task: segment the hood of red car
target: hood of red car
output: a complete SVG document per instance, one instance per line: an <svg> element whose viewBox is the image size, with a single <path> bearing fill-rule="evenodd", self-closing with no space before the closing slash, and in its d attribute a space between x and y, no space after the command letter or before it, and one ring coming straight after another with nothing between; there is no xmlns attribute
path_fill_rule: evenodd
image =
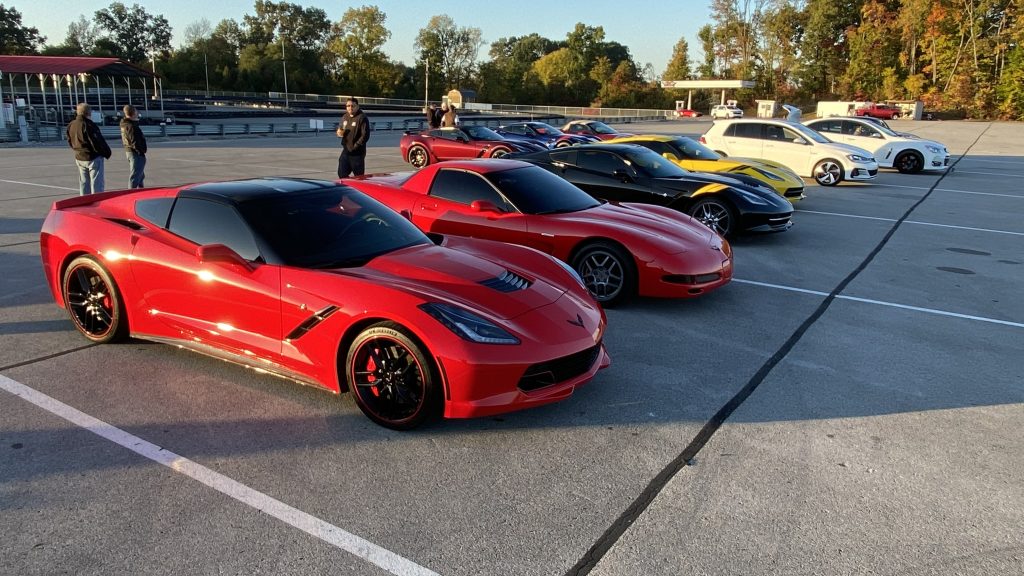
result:
<svg viewBox="0 0 1024 576"><path fill-rule="evenodd" d="M571 222L580 226L592 226L596 224L617 228L617 237L626 234L641 237L655 245L668 254L680 253L692 249L708 247L717 235L707 227L685 215L664 215L644 204L625 203L621 204L606 203L599 206L583 211L552 216L562 222Z"/></svg>
<svg viewBox="0 0 1024 576"><path fill-rule="evenodd" d="M501 319L510 319L558 300L565 293L564 289L527 274L511 270L502 264L456 250L434 245L418 245L375 258L363 267L347 271L387 285L417 292L428 298L455 301L472 310L484 310Z"/></svg>

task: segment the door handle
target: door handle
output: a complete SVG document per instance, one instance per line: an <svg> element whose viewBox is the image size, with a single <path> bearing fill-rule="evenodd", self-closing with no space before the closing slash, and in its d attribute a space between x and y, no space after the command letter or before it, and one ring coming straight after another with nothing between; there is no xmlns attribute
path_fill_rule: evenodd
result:
<svg viewBox="0 0 1024 576"><path fill-rule="evenodd" d="M421 203L419 207L420 207L421 210L432 211L436 210L437 208L436 202L435 204L433 204Z"/></svg>

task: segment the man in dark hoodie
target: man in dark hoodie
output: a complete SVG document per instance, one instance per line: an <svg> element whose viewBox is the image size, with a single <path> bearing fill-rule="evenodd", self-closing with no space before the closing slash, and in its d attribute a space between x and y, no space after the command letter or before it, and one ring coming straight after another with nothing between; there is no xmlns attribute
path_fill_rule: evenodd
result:
<svg viewBox="0 0 1024 576"><path fill-rule="evenodd" d="M144 188L147 143L138 121L138 113L135 107L130 104L123 107L124 116L120 123L121 138L129 164L130 176L130 188Z"/></svg>
<svg viewBox="0 0 1024 576"><path fill-rule="evenodd" d="M365 170L366 145L369 137L370 127L367 117L360 109L357 98L350 98L346 105L346 113L342 118L335 134L342 139L342 151L339 158L338 169L338 178L346 178L351 174L357 176L363 175Z"/></svg>
<svg viewBox="0 0 1024 576"><path fill-rule="evenodd" d="M90 105L86 103L79 103L76 110L77 114L67 127L66 134L69 145L75 152L75 160L79 171L80 189L80 195L94 194L104 192L104 159L109 159L111 155L111 150L100 131L98 126L90 119L91 111Z"/></svg>

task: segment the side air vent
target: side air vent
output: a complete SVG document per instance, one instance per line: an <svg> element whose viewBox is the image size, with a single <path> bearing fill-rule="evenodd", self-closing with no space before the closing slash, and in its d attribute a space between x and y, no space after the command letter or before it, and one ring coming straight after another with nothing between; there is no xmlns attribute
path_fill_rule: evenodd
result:
<svg viewBox="0 0 1024 576"><path fill-rule="evenodd" d="M144 226L132 220L120 218L106 218L107 221L126 227L133 230L140 230L144 229Z"/></svg>
<svg viewBox="0 0 1024 576"><path fill-rule="evenodd" d="M526 289L531 285L530 281L507 270L497 277L479 282L480 284L498 291L507 293Z"/></svg>

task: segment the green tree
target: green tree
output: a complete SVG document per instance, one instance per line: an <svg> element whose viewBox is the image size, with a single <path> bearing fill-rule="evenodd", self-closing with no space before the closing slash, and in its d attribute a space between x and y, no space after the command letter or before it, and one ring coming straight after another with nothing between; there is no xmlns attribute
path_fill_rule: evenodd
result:
<svg viewBox="0 0 1024 576"><path fill-rule="evenodd" d="M902 68L899 60L903 45L898 22L898 12L894 11L892 6L878 0L869 0L863 5L860 25L847 32L847 40L849 44L849 58L846 69L840 80L840 91L845 98L866 99L877 99L902 97L902 80L898 71ZM878 74L881 69L884 73Z"/></svg>
<svg viewBox="0 0 1024 576"><path fill-rule="evenodd" d="M256 0L253 14L244 15L238 30L239 49L237 87L246 90L265 90L271 87L284 90L284 68L282 58L287 66L287 81L289 92L319 92L327 90L332 86L324 70L325 44L332 27L324 10L317 8L304 8L296 3Z"/></svg>
<svg viewBox="0 0 1024 576"><path fill-rule="evenodd" d="M327 45L329 68L333 69L344 91L354 94L379 94L383 96L392 95L397 79L394 65L382 51L382 47L392 35L385 26L386 15L376 6L365 6L347 10L340 21L333 24L330 38Z"/></svg>
<svg viewBox="0 0 1024 576"><path fill-rule="evenodd" d="M663 75L663 79L668 80L685 80L690 78L690 64L688 51L689 49L688 44L685 38L680 38L678 42L674 45L672 56Z"/></svg>
<svg viewBox="0 0 1024 576"><path fill-rule="evenodd" d="M528 95L531 89L524 79L536 60L558 48L557 43L534 33L527 36L502 38L492 43L489 52L491 60L481 65L478 73L479 95L482 100L493 102L523 102L533 100Z"/></svg>
<svg viewBox="0 0 1024 576"><path fill-rule="evenodd" d="M45 41L45 37L41 36L37 28L24 26L22 22L22 14L13 7L7 8L0 3L0 53L12 55L24 55L37 53Z"/></svg>
<svg viewBox="0 0 1024 576"><path fill-rule="evenodd" d="M716 54L715 48L714 29L710 24L706 24L699 29L698 34L703 54L703 59L698 69L701 78L710 79L717 77Z"/></svg>
<svg viewBox="0 0 1024 576"><path fill-rule="evenodd" d="M449 15L437 15L430 18L426 27L420 30L414 42L414 47L419 53L421 62L428 61L431 73L430 84L445 92L449 89L462 87L472 79L478 54L483 42L480 29L472 27L458 27Z"/></svg>
<svg viewBox="0 0 1024 576"><path fill-rule="evenodd" d="M130 9L120 2L114 2L107 8L97 11L93 19L96 26L108 33L108 40L115 46L117 56L128 61L139 63L147 60L148 56L154 53L167 53L171 50L170 40L172 36L172 30L167 20L161 15L152 15L139 5L134 3Z"/></svg>
<svg viewBox="0 0 1024 576"><path fill-rule="evenodd" d="M825 99L834 93L838 79L845 71L849 50L846 33L847 29L858 25L863 0L808 0L805 9L806 26L800 48L800 53L802 64L796 75L806 96L815 100Z"/></svg>

